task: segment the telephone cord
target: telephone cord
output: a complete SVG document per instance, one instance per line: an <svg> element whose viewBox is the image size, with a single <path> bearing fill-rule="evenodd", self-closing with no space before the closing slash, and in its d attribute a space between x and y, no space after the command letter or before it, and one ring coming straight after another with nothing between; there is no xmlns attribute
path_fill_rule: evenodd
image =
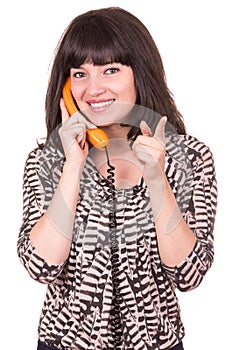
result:
<svg viewBox="0 0 232 350"><path fill-rule="evenodd" d="M113 322L114 344L114 350L120 350L120 346L122 345L122 326L120 306L121 302L121 296L119 288L119 268L120 264L119 255L119 249L116 230L117 230L116 209L116 199L115 178L115 167L110 163L108 151L106 147L105 150L106 154L108 167L107 172L108 174L107 179L109 182L109 190L110 198L109 202L110 206L109 215L110 240L111 256L112 276L113 292Z"/></svg>

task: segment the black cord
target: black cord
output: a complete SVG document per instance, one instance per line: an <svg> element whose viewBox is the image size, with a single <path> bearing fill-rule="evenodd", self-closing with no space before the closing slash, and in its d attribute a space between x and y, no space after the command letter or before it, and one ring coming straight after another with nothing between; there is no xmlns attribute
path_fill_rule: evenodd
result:
<svg viewBox="0 0 232 350"><path fill-rule="evenodd" d="M114 350L120 350L120 346L122 345L122 338L123 334L122 329L121 314L120 310L121 298L119 287L119 266L120 262L119 257L119 249L116 231L117 226L116 213L116 194L114 173L115 167L110 164L109 155L106 147L105 150L106 154L108 167L107 172L108 174L107 179L109 182L109 186L110 198L109 202L110 206L109 211L109 218L110 238L111 258L112 274L113 294L113 298L112 302L113 306L112 312L113 320Z"/></svg>

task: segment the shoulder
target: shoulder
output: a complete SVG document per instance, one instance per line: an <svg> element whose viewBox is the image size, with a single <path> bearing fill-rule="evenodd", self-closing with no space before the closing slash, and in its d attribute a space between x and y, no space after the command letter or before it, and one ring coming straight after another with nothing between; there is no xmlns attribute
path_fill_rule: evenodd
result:
<svg viewBox="0 0 232 350"><path fill-rule="evenodd" d="M29 152L26 158L25 165L26 166L30 166L30 165L38 163L38 162L43 150L40 146L38 146L36 147Z"/></svg>
<svg viewBox="0 0 232 350"><path fill-rule="evenodd" d="M24 182L30 181L28 182L34 181L38 176L40 164L39 166L39 160L43 151L41 147L38 146L31 150L27 155L24 167Z"/></svg>
<svg viewBox="0 0 232 350"><path fill-rule="evenodd" d="M48 139L43 138L43 142L39 143L38 146L31 150L28 155L26 159L26 167L35 166L41 166L41 164L47 163L52 165L54 162L65 159L64 158L64 153L63 149L58 132L58 128L53 131L53 132Z"/></svg>
<svg viewBox="0 0 232 350"><path fill-rule="evenodd" d="M168 151L170 149L174 154L176 149L180 148L182 152L189 154L190 158L204 158L210 156L212 156L212 153L209 147L203 142L194 136L193 136L189 134L177 134L173 132L168 132L166 135L166 147Z"/></svg>
<svg viewBox="0 0 232 350"><path fill-rule="evenodd" d="M185 134L187 135L178 135L181 139L187 154L188 160L190 161L193 171L195 168L195 175L205 179L208 178L209 181L215 180L216 174L214 159L213 154L209 146L197 138L191 135Z"/></svg>
<svg viewBox="0 0 232 350"><path fill-rule="evenodd" d="M194 136L187 134L178 134L172 133L167 135L166 142L166 149L168 160L168 162L173 168L192 173L197 177L206 176L210 178L215 177L215 171L214 160L213 155L208 145L203 142Z"/></svg>
<svg viewBox="0 0 232 350"><path fill-rule="evenodd" d="M194 136L189 134L182 134L177 136L180 138L187 148L191 150L191 149L199 153L199 154L203 154L210 151L209 146L208 147L205 143Z"/></svg>
<svg viewBox="0 0 232 350"><path fill-rule="evenodd" d="M204 163L208 161L213 161L213 155L210 149L210 147L200 140L194 136L187 134L183 135L179 135L179 136L192 163L203 161Z"/></svg>
<svg viewBox="0 0 232 350"><path fill-rule="evenodd" d="M181 134L171 133L173 132L166 134L166 146L167 152L173 155L180 153L186 158L187 157L191 162L191 163L201 159L206 159L213 156L211 151L209 147L203 142L201 141L197 138L191 135L187 134Z"/></svg>

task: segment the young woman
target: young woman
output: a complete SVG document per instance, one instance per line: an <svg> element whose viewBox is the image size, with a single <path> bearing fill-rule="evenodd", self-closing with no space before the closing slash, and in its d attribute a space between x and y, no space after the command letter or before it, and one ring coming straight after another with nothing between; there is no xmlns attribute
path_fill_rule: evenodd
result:
<svg viewBox="0 0 232 350"><path fill-rule="evenodd" d="M47 139L45 145L35 148L29 155L26 161L24 178L24 206L23 221L18 240L18 252L20 259L33 279L47 284L47 291L40 319L38 349L105 349L146 350L183 349L184 327L181 320L180 310L175 290L188 291L198 286L213 262L213 229L216 211L217 191L213 158L208 147L194 137L186 134L184 123L166 83L162 60L152 37L142 23L131 14L121 8L105 8L84 13L73 20L64 33L57 48L51 73L46 100ZM102 151L91 145L87 138L86 131L97 127L104 130L109 138L109 145ZM76 105L80 111L70 116L62 96L63 86L69 76L71 80L71 89Z"/></svg>

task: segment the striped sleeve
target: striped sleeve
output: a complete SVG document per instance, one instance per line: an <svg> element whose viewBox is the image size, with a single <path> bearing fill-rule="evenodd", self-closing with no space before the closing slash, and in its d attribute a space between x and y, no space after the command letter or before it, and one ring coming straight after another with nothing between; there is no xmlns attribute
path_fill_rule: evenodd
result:
<svg viewBox="0 0 232 350"><path fill-rule="evenodd" d="M193 170L192 196L187 210L184 215L186 221L191 230L195 233L197 240L194 249L184 261L175 267L170 267L164 266L166 272L179 290L184 291L190 290L196 288L201 282L204 276L211 266L214 258L214 227L217 204L217 186L213 156L208 147L194 138L189 138L187 144L190 154L194 153Z"/></svg>
<svg viewBox="0 0 232 350"><path fill-rule="evenodd" d="M44 213L43 202L44 193L39 179L39 164L38 160L41 153L41 149L37 148L29 154L25 164L23 180L23 214L22 223L19 234L17 244L17 252L20 260L32 278L42 283L50 283L58 276L62 269L63 265L54 266L49 264L42 258L37 253L30 239L30 231L43 214Z"/></svg>

